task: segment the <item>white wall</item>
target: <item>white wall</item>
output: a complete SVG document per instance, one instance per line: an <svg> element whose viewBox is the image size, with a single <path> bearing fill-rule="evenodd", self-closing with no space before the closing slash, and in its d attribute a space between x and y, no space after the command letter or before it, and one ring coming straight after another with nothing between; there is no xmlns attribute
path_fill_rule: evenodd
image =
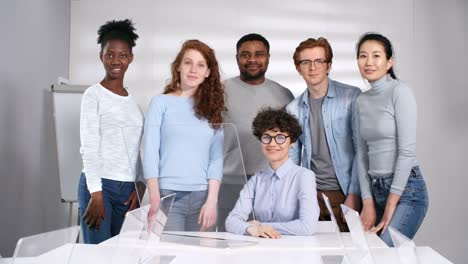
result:
<svg viewBox="0 0 468 264"><path fill-rule="evenodd" d="M331 78L363 87L354 59L354 46L360 34L366 31L378 31L392 39L396 50L396 68L398 76L413 88L418 102L418 157L429 187L430 197L429 213L416 239L417 244L430 246L456 263L466 263L464 255L468 248L465 239L468 233L464 223L468 216L464 206L463 191L468 184L462 165L466 160L463 150L468 149L466 112L468 91L464 82L468 57L464 48L467 41L466 31L468 4L462 0L437 1L409 0L386 1L358 0L327 0L259 1L220 1L202 0L191 2L178 0L170 1L79 0L68 3L64 1L41 0L32 4L25 0L2 6L3 18L13 25L12 40L1 45L6 45L9 64L0 63L2 88L6 96L0 97L1 145L1 173L3 181L0 187L0 253L11 250L13 241L23 234L46 231L65 222L66 208L59 203L54 137L51 122L50 100L45 92L56 76L67 76L68 21L70 21L70 62L69 77L75 84L91 84L100 80L104 73L98 58L99 46L95 44L98 26L110 19L133 18L141 38L137 43L134 62L129 69L127 84L137 97L142 107L146 108L151 96L162 91L165 81L169 76L169 65L184 40L194 37L206 42L216 50L224 78L238 75L235 59L235 44L239 37L249 32L259 32L269 39L271 46L271 59L268 77L280 82L297 94L305 88L303 82L294 69L291 56L298 43L306 38L324 36L330 40L335 54Z"/></svg>
<svg viewBox="0 0 468 264"><path fill-rule="evenodd" d="M461 262L463 253L468 249L463 239L468 233L463 223L468 214L448 203L460 204L467 181L461 166L464 158L462 150L467 148L468 141L462 136L467 135L467 123L463 118L467 95L461 76L466 72L467 56L463 47L467 39L464 27L467 23L464 13L468 11L466 1L447 1L399 0L393 1L357 0L313 1L303 0L281 1L222 1L200 0L190 4L180 0L165 2L147 0L129 4L122 0L109 16L94 16L91 11L107 10L109 0L99 2L82 0L72 3L70 77L76 83L94 83L102 78L103 72L97 56L98 47L87 42L95 37L96 27L111 18L132 18L137 25L141 38L135 51L135 59L128 76L127 83L137 96L143 109L154 94L160 93L169 75L169 66L183 41L190 38L197 38L208 43L216 50L224 77L239 75L235 59L235 43L244 34L254 32L262 33L271 43L271 59L267 76L290 88L296 95L304 90L304 82L295 71L292 61L292 55L299 42L309 37L325 36L331 42L335 55L331 77L366 89L357 69L355 59L355 44L360 35L367 31L377 31L392 39L396 53L395 59L397 76L412 87L417 97L419 114L418 147L418 157L429 187L430 197L430 207L428 215L416 239L417 244L431 246L455 262ZM74 46L74 39L87 39L86 50ZM451 226L460 228L446 228Z"/></svg>
<svg viewBox="0 0 468 264"><path fill-rule="evenodd" d="M2 61L0 65L0 222L0 254L7 256L12 254L17 238L24 236L48 231L67 226L67 214L66 207L60 203L60 198L55 140L50 89L50 85L57 80L57 76L68 76L70 2L61 0L15 0L13 1L2 1L0 5L0 19L1 35L0 48Z"/></svg>
<svg viewBox="0 0 468 264"><path fill-rule="evenodd" d="M126 77L127 85L136 95L141 105L145 108L152 96L162 91L166 81L170 76L169 66L184 40L195 38L205 42L215 49L224 78L238 75L238 71L235 56L236 51L235 44L240 37L248 33L255 32L261 33L269 40L271 47L270 66L266 76L281 83L292 90L296 95L302 92L305 86L303 81L294 68L292 57L294 50L299 43L309 37L327 37L333 46L335 57L331 76L345 82L361 86L364 85L357 70L354 51L355 42L361 34L367 31L379 31L394 39L397 50L402 46L411 47L413 33L411 29L394 32L393 28L403 28L412 23L412 1L398 0L387 6L389 13L376 13L377 7L373 0L343 1L321 1L291 0L286 7L282 1L252 1L244 0L232 2L205 0L200 0L190 4L180 0L161 2L149 0L139 0L138 5L122 0L72 1L71 16L70 79L76 84L90 84L99 81L104 73L98 55L99 48L95 41L98 26L111 19L131 18L136 24L140 38L134 51L135 58ZM402 69L412 69L404 59L409 49L402 49ZM402 16L390 25L387 24L395 12L399 12ZM110 3L117 7L108 12ZM356 12L356 6L362 6L360 12ZM103 14L96 17L95 13Z"/></svg>

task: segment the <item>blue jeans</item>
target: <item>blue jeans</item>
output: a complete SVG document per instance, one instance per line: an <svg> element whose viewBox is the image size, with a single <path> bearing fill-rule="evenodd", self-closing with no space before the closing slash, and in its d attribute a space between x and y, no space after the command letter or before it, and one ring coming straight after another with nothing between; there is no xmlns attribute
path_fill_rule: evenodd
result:
<svg viewBox="0 0 468 264"><path fill-rule="evenodd" d="M135 190L135 186L134 182L124 182L106 179L102 179L102 191L105 210L105 218L100 223L98 229L93 228L89 228L87 224L83 221L83 216L88 206L91 196L88 190L86 182L86 177L84 173L81 173L78 189L78 202L81 226L84 244L97 244L119 234L121 228L124 220L125 215L130 205L124 205L124 203L132 192Z"/></svg>
<svg viewBox="0 0 468 264"><path fill-rule="evenodd" d="M160 195L161 197L176 193L175 200L169 213L167 222L164 231L200 231L201 227L198 223L198 219L201 209L205 202L207 198L208 191L176 191L164 189L160 189Z"/></svg>
<svg viewBox="0 0 468 264"><path fill-rule="evenodd" d="M398 203L395 212L389 225L411 239L413 238L421 225L428 209L428 194L425 182L418 166L412 168L407 183ZM375 203L377 218L376 224L378 224L382 218L384 213L386 203L390 192L390 188L393 180L393 173L392 175L381 177L371 177L372 181L372 191ZM379 237L388 245L393 247L393 244L388 229Z"/></svg>

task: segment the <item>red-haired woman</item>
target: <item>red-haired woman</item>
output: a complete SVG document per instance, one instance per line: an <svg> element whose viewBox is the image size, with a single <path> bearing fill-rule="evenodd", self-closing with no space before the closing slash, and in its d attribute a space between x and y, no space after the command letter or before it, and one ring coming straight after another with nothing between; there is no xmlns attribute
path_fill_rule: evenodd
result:
<svg viewBox="0 0 468 264"><path fill-rule="evenodd" d="M190 231L199 231L208 230L216 224L216 211L218 194L222 176L223 162L223 146L224 136L221 124L223 120L222 113L225 110L223 88L221 83L218 65L214 52L209 46L197 40L188 40L183 45L171 66L172 80L165 88L164 93L153 98L148 111L144 131L144 173L148 183L151 207L148 216L151 221L159 206L160 198L176 192L176 197L167 222L165 230Z"/></svg>

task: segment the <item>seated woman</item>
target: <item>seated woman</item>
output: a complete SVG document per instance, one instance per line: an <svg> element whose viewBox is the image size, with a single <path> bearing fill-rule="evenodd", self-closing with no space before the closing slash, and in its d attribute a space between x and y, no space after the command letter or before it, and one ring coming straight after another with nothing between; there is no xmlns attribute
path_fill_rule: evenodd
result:
<svg viewBox="0 0 468 264"><path fill-rule="evenodd" d="M234 208L226 219L226 230L231 233L246 234L268 238L279 238L283 235L313 235L316 231L319 213L316 191L315 175L312 171L294 164L289 158L289 149L298 138L301 133L301 128L296 118L288 113L284 109L278 110L267 108L259 112L252 123L254 135L261 141L263 154L269 162L269 166L259 171L249 180L240 193L240 196ZM252 212L255 220L248 221L249 216Z"/></svg>

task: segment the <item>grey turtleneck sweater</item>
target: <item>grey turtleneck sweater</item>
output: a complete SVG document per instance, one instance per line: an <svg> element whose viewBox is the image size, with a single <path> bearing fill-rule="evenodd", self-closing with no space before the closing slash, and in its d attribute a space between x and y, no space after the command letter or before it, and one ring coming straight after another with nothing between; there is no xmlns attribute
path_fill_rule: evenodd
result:
<svg viewBox="0 0 468 264"><path fill-rule="evenodd" d="M371 83L372 88L358 97L356 103L356 115L358 172L362 199L371 198L370 176L379 177L394 174L390 192L401 196L403 192L412 168L417 165L416 156L416 136L417 108L414 96L407 86L385 74L381 79Z"/></svg>

